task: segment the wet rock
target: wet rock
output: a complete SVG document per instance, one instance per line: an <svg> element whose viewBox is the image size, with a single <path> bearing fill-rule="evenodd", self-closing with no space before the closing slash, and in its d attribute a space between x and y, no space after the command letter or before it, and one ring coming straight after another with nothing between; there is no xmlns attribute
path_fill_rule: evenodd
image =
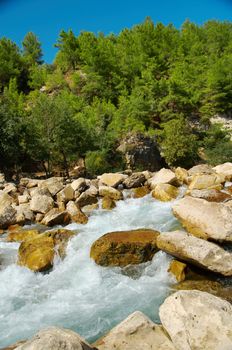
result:
<svg viewBox="0 0 232 350"><path fill-rule="evenodd" d="M218 174L222 174L225 178L227 181L231 181L232 179L232 163L228 162L217 166L213 168Z"/></svg>
<svg viewBox="0 0 232 350"><path fill-rule="evenodd" d="M173 212L175 216L179 219L184 227L191 233L199 237L206 239L210 239L222 241L232 241L232 209L228 206L222 203L209 202L205 200L192 197L188 196L178 201L178 202L173 205Z"/></svg>
<svg viewBox="0 0 232 350"><path fill-rule="evenodd" d="M169 169L167 169L163 168L152 176L148 181L148 183L152 190L153 189L154 189L157 184L174 184L177 180L175 173Z"/></svg>
<svg viewBox="0 0 232 350"><path fill-rule="evenodd" d="M109 210L111 210L116 207L116 203L115 202L112 198L108 197L103 197L102 202L102 209Z"/></svg>
<svg viewBox="0 0 232 350"><path fill-rule="evenodd" d="M75 203L81 208L82 207L87 206L85 205L90 205L94 204L98 202L97 196L98 194L98 190L94 187L92 187L90 188L84 192L77 198Z"/></svg>
<svg viewBox="0 0 232 350"><path fill-rule="evenodd" d="M148 186L141 186L143 187L134 188L132 191L132 197L135 198L141 198L149 194L150 192L150 190Z"/></svg>
<svg viewBox="0 0 232 350"><path fill-rule="evenodd" d="M232 335L231 331L232 327L232 305L226 301L207 293L194 290L192 291L180 291L173 294L167 298L161 306L159 312L160 318L163 326L169 335L176 349L181 350L204 350L208 349L213 350L224 349L228 349L232 348Z"/></svg>
<svg viewBox="0 0 232 350"><path fill-rule="evenodd" d="M62 328L54 327L50 327L40 331L30 340L16 348L18 350L95 350L89 344L76 333L70 330Z"/></svg>
<svg viewBox="0 0 232 350"><path fill-rule="evenodd" d="M137 229L139 230L123 231L107 233L94 242L91 248L90 256L94 259L97 264L104 266L125 266L131 264L139 264L151 260L156 252L158 251L156 243L157 238L159 234L158 232L153 230L147 229Z"/></svg>
<svg viewBox="0 0 232 350"><path fill-rule="evenodd" d="M178 188L177 188L174 186L167 184L163 184L159 183L161 184L157 184L152 192L152 197L157 199L161 201L170 201L174 199L178 196L179 192Z"/></svg>
<svg viewBox="0 0 232 350"><path fill-rule="evenodd" d="M222 248L215 244L193 236L183 231L175 231L171 232L166 232L161 234L157 239L157 247L165 252L186 262L190 262L194 265L198 266L210 271L221 274L225 276L232 276L232 253L226 251Z"/></svg>
<svg viewBox="0 0 232 350"><path fill-rule="evenodd" d="M98 178L102 184L108 186L116 188L119 184L123 183L123 182L127 177L127 175L116 173L106 173L102 175L98 177Z"/></svg>
<svg viewBox="0 0 232 350"><path fill-rule="evenodd" d="M118 190L112 187L106 186L100 186L99 189L99 195L103 197L108 197L114 200L119 200L123 198L123 193Z"/></svg>
<svg viewBox="0 0 232 350"><path fill-rule="evenodd" d="M7 240L9 242L20 242L25 241L29 239L33 238L39 235L39 231L35 229L29 230L22 230L22 229L20 230L12 231L8 233Z"/></svg>
<svg viewBox="0 0 232 350"><path fill-rule="evenodd" d="M38 186L41 188L47 188L51 194L53 196L54 196L60 191L63 189L63 178L53 177L50 178L42 181L41 181Z"/></svg>
<svg viewBox="0 0 232 350"><path fill-rule="evenodd" d="M88 216L84 213L83 213L81 209L78 209L78 211L75 215L74 214L71 218L72 221L77 223L80 224L87 224L88 220Z"/></svg>
<svg viewBox="0 0 232 350"><path fill-rule="evenodd" d="M38 235L21 243L18 253L18 261L19 265L25 266L35 272L40 272L49 270L53 266L53 262L55 255L56 250L63 259L65 256L66 248L68 241L74 234L72 231L64 229L58 229L56 230L48 231Z"/></svg>
<svg viewBox="0 0 232 350"><path fill-rule="evenodd" d="M55 246L54 242L52 238L45 235L46 234L42 234L37 237L22 242L19 248L18 255L18 261L19 265L25 266L33 271L37 272L49 270L52 267L55 254L54 250Z"/></svg>
<svg viewBox="0 0 232 350"><path fill-rule="evenodd" d="M192 196L190 197L198 198L206 200L210 202L223 202L231 198L232 199L231 195L228 194L224 192L214 189L208 189L200 190L194 189L196 190L189 191L188 190L187 195Z"/></svg>
<svg viewBox="0 0 232 350"><path fill-rule="evenodd" d="M67 211L61 211L57 208L53 208L46 214L42 221L42 224L46 226L63 225L65 225L69 223L71 219L70 216Z"/></svg>
<svg viewBox="0 0 232 350"><path fill-rule="evenodd" d="M44 195L37 195L33 196L30 202L30 209L35 212L39 212L40 213L45 214L51 210L54 206L54 202L52 198L48 196Z"/></svg>
<svg viewBox="0 0 232 350"><path fill-rule="evenodd" d="M168 337L165 333L162 326L158 325L154 323L147 317L143 313L136 311L115 327L107 334L96 342L94 345L100 350L138 350L142 349L157 350L175 350L174 346Z"/></svg>
<svg viewBox="0 0 232 350"><path fill-rule="evenodd" d="M168 271L169 272L175 277L178 282L180 282L184 281L186 276L185 275L185 271L187 267L187 265L177 260L172 260L170 263Z"/></svg>
<svg viewBox="0 0 232 350"><path fill-rule="evenodd" d="M125 188L129 189L139 187L143 185L145 183L146 179L146 178L143 172L137 172L139 173L134 173L130 176L124 180L123 184Z"/></svg>
<svg viewBox="0 0 232 350"><path fill-rule="evenodd" d="M198 190L205 189L221 189L222 187L222 185L221 184L225 182L225 177L217 174L206 175L208 174L205 175L197 175L193 176L192 181L191 181L189 186L189 190L198 189Z"/></svg>

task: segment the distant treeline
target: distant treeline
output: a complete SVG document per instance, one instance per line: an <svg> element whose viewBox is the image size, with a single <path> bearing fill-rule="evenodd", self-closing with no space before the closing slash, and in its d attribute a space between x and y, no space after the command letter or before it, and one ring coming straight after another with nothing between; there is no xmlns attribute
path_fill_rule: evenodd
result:
<svg viewBox="0 0 232 350"><path fill-rule="evenodd" d="M96 35L90 32L82 32L76 37L72 31L62 31L55 45L58 51L53 64L49 65L43 62L41 44L35 34L30 32L25 37L20 48L8 38L0 38L0 169L5 170L23 171L31 164L41 165L49 174L56 165L66 169L79 157L85 157L87 166L90 172L95 173L119 168L123 166L116 152L117 144L125 134L139 132L156 137L160 149L167 163L172 166L181 165L188 167L199 161L199 157L210 163L232 161L232 148L229 135L218 125L211 125L210 118L218 114L230 115L232 111L232 22L210 21L201 26L186 21L179 30L172 25L155 24L148 17L143 23L135 26L131 29L125 29L118 35L111 34L106 36L102 33Z"/></svg>

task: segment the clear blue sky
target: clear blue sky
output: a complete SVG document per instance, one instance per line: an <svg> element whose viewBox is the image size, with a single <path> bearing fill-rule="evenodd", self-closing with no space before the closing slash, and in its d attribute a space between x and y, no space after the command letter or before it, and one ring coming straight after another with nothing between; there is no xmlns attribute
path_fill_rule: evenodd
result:
<svg viewBox="0 0 232 350"><path fill-rule="evenodd" d="M232 0L0 0L0 37L7 36L20 45L25 34L29 31L33 31L39 38L42 43L45 61L52 62L57 50L53 46L57 39L61 29L67 30L71 29L77 34L82 30L97 32L101 31L107 34L111 32L117 33L126 27L130 27L143 21L146 16L150 16L154 22L160 21L165 24L172 23L178 28L187 19L200 24L210 19L227 20L232 20Z"/></svg>

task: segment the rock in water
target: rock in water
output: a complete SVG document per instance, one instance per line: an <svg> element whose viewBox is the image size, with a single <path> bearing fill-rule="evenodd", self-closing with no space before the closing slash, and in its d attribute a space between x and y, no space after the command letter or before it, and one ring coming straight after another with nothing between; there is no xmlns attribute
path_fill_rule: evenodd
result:
<svg viewBox="0 0 232 350"><path fill-rule="evenodd" d="M210 239L222 241L232 241L232 209L228 206L222 203L216 203L207 201L202 199L194 198L188 196L178 201L172 206L174 214L181 222L186 229L193 234L199 237L206 239Z"/></svg>
<svg viewBox="0 0 232 350"><path fill-rule="evenodd" d="M179 192L178 188L169 184L157 184L152 192L152 197L153 197L161 201L165 201L164 202L173 200L174 199L178 196Z"/></svg>
<svg viewBox="0 0 232 350"><path fill-rule="evenodd" d="M156 252L158 251L157 247L156 242L159 232L153 230L147 229L137 229L139 230L123 231L107 233L94 242L91 248L90 256L94 259L97 264L104 266L126 266L130 264L139 264L151 260Z"/></svg>
<svg viewBox="0 0 232 350"><path fill-rule="evenodd" d="M168 333L176 349L181 350L228 350L232 349L232 305L226 301L207 293L194 290L192 291L180 291L173 294L167 298L161 306L159 312L160 318L163 326Z"/></svg>
<svg viewBox="0 0 232 350"><path fill-rule="evenodd" d="M153 189L159 184L172 184L176 182L177 180L175 173L169 169L168 169L163 168L152 176L148 181L149 186Z"/></svg>
<svg viewBox="0 0 232 350"><path fill-rule="evenodd" d="M94 345L100 350L147 350L175 350L175 348L165 333L162 326L156 324L152 322L149 318L145 316L142 312L136 311L115 327L107 334L96 342Z"/></svg>
<svg viewBox="0 0 232 350"><path fill-rule="evenodd" d="M191 263L213 272L219 273L225 276L232 276L232 253L226 251L222 248L215 244L193 236L182 231L175 231L171 232L165 232L158 236L157 240L157 244L158 248L180 259Z"/></svg>
<svg viewBox="0 0 232 350"><path fill-rule="evenodd" d="M49 327L49 328L39 331L32 339L21 345L16 348L16 350L95 350L89 344L76 333L70 330L62 328L54 327Z"/></svg>

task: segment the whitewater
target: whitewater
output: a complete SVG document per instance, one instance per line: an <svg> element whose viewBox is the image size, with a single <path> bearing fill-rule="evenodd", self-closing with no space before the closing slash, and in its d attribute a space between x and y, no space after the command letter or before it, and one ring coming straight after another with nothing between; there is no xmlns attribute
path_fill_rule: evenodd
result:
<svg viewBox="0 0 232 350"><path fill-rule="evenodd" d="M57 257L52 271L46 274L34 273L26 268L16 265L19 243L6 243L3 236L0 242L0 257L2 266L0 272L0 348L22 339L27 339L42 328L52 325L72 329L91 342L98 338L134 311L139 310L145 313L155 322L159 322L158 308L170 291L170 287L174 280L167 271L171 257L163 252L157 252L152 261L137 266L122 269L97 266L89 256L91 244L106 232L119 231L140 228L151 228L162 232L177 229L180 225L172 214L171 209L173 202L159 202L149 195L139 199L128 198L118 202L116 208L111 211L99 209L93 211L86 225L70 224L65 228L76 231L77 235L69 242L66 258L62 261Z"/></svg>

